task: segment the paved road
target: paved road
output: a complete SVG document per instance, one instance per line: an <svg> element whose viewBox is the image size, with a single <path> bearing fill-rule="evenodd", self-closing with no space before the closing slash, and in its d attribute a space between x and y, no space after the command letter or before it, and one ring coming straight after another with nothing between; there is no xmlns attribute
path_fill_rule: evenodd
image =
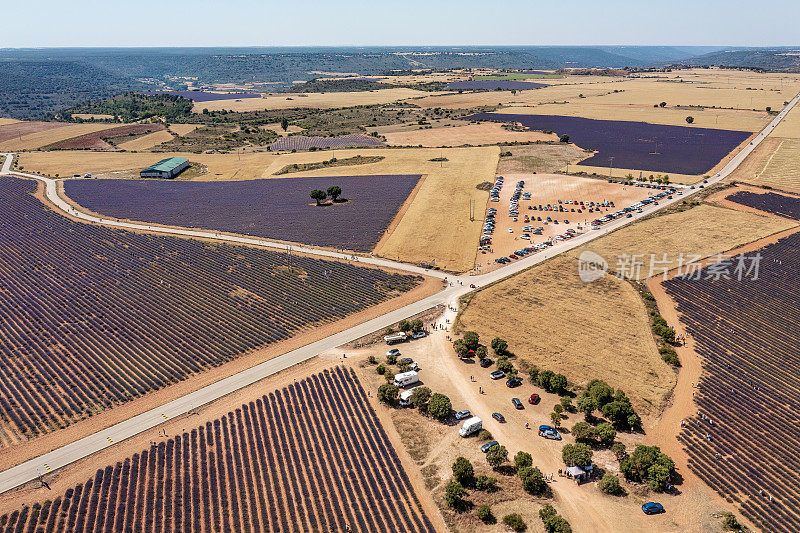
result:
<svg viewBox="0 0 800 533"><path fill-rule="evenodd" d="M492 272L474 276L451 276L435 271L427 271L416 266L369 257L359 257L359 261L416 273L447 278L447 285L438 293L328 337L269 360L115 425L4 471L0 473L0 493L35 479L41 474L58 469L158 425L171 418L179 416L294 365L309 359L324 351L332 349L389 326L400 320L442 304L456 308L460 297L472 290L468 284L481 286L503 279L557 255L577 247L690 196L695 192L669 200L661 201L659 206L650 205L630 218L620 218L605 225L599 230L592 230ZM285 244L254 238L223 235L210 232L164 228L100 218L76 211L57 195L55 180L30 174L14 173L44 181L48 198L59 208L90 222L131 229L146 229L163 233L184 236L210 238L244 244L254 244L286 248ZM774 128L800 99L799 93L756 137L719 172L708 180L710 185L727 177ZM292 246L293 250L336 259L350 258L350 255L300 246ZM0 174L10 173L11 154L7 154Z"/></svg>

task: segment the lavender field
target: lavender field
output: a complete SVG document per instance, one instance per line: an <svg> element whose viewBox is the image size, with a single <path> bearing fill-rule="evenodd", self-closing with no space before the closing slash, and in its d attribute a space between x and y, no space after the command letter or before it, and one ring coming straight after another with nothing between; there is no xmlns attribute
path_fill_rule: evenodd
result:
<svg viewBox="0 0 800 533"><path fill-rule="evenodd" d="M532 130L549 130L561 135L569 135L571 141L579 147L596 151L594 155L578 163L580 165L606 167L613 161L613 167L650 171L695 175L703 174L709 171L735 148L750 136L751 132L653 124L642 122L599 120L571 116L481 113L464 118L471 120L487 120L507 122L518 122Z"/></svg>
<svg viewBox="0 0 800 533"><path fill-rule="evenodd" d="M385 145L380 139L370 136L362 134L351 134L336 137L308 136L295 135L278 139L270 145L270 151L303 150L307 150L311 148L324 149L338 149L364 147L377 147Z"/></svg>
<svg viewBox="0 0 800 533"><path fill-rule="evenodd" d="M504 80L468 80L448 83L448 89L455 90L494 90L498 89L507 90L522 90L535 89L548 86L545 84L531 82Z"/></svg>
<svg viewBox="0 0 800 533"><path fill-rule="evenodd" d="M740 191L728 196L727 200L763 211L796 220L800 220L800 198L782 195L771 192L760 194L747 191Z"/></svg>
<svg viewBox="0 0 800 533"><path fill-rule="evenodd" d="M164 180L67 180L64 185L67 195L84 207L108 216L170 225L223 231L293 242L365 252L372 249L419 180L419 175L372 175L362 176L311 177L219 182L180 182ZM340 185L347 202L321 207L314 206L309 194L312 189L325 189L332 185Z"/></svg>

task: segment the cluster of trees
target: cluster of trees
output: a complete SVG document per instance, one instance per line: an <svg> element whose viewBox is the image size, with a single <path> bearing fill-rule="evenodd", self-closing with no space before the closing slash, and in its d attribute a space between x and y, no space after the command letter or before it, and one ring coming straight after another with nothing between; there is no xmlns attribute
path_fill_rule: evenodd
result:
<svg viewBox="0 0 800 533"><path fill-rule="evenodd" d="M467 488L477 491L487 492L490 493L499 490L496 478L485 475L475 475L474 467L469 460L463 457L458 457L452 466L453 475L445 489L445 498L448 506L460 512L472 506L465 498L468 494ZM486 509L478 508L478 516L482 521L487 521L492 518L491 511L488 506L480 506Z"/></svg>
<svg viewBox="0 0 800 533"><path fill-rule="evenodd" d="M591 419L595 410L598 410L617 427L628 430L637 430L641 428L641 419L635 411L630 400L621 389L615 390L604 381L595 379L589 382L586 389L578 400L577 408L586 415L587 420Z"/></svg>
<svg viewBox="0 0 800 533"><path fill-rule="evenodd" d="M554 372L549 370L540 370L534 366L529 371L529 376L532 383L539 386L548 392L562 395L567 392L567 388L568 384L566 376Z"/></svg>
<svg viewBox="0 0 800 533"><path fill-rule="evenodd" d="M562 450L562 458L566 466L576 466L584 468L592 464L593 451L589 446L583 443L577 443L575 444L565 444Z"/></svg>
<svg viewBox="0 0 800 533"><path fill-rule="evenodd" d="M310 197L316 201L317 205L321 205L321 202L325 200L330 197L333 202L336 202L342 193L341 187L334 185L329 187L324 191L320 189L313 189L310 193Z"/></svg>
<svg viewBox="0 0 800 533"><path fill-rule="evenodd" d="M593 445L597 445L612 446L616 437L616 431L612 425L608 423L602 423L597 426L593 426L583 420L575 424L572 429L572 434L576 441L586 444Z"/></svg>
<svg viewBox="0 0 800 533"><path fill-rule="evenodd" d="M514 462L517 468L517 472L522 482L524 490L531 494L538 496L542 496L548 493L548 486L539 467L532 467L532 457L528 452L519 451L514 458Z"/></svg>
<svg viewBox="0 0 800 533"><path fill-rule="evenodd" d="M480 343L480 338L478 333L474 331L466 331L461 339L456 339L453 344L456 352L460 357L466 357L471 349L478 359L484 359L488 357L488 349L486 345ZM494 353L501 358L505 357L507 361L509 354L507 340L497 337L491 340L490 346Z"/></svg>
<svg viewBox="0 0 800 533"><path fill-rule="evenodd" d="M422 413L433 417L439 420L446 420L453 412L451 401L448 396L440 393L434 393L427 387L421 386L415 388L412 393L410 400L412 405ZM398 399L400 391L398 387L392 383L388 383L381 385L378 389L377 396L380 401L391 405L395 405ZM388 377L389 373L384 369L383 375ZM393 373L390 378L393 379ZM380 370L376 369L380 374Z"/></svg>
<svg viewBox="0 0 800 533"><path fill-rule="evenodd" d="M674 328L670 327L666 321L658 311L655 299L649 292L643 291L642 295L651 317L651 328L653 332L659 339L659 353L664 361L674 366L681 366L677 353L673 347L675 342L676 334Z"/></svg>
<svg viewBox="0 0 800 533"><path fill-rule="evenodd" d="M421 319L406 320L404 319L399 322L397 326L397 330L407 333L416 333L422 331L424 327L424 325ZM390 333L394 333L393 329Z"/></svg>
<svg viewBox="0 0 800 533"><path fill-rule="evenodd" d="M673 460L661 451L658 446L637 445L633 453L628 457L624 457L620 462L620 470L628 480L646 483L651 489L657 492L662 492L668 489L671 484L671 480L675 473L675 465Z"/></svg>
<svg viewBox="0 0 800 533"><path fill-rule="evenodd" d="M66 120L77 122L84 121L77 117L73 118L72 114L87 114L110 115L114 117L114 121L133 122L155 117L162 117L169 122L184 117L191 116L194 102L190 99L168 94L145 94L134 92L127 92L107 99L89 102L64 111L60 114Z"/></svg>
<svg viewBox="0 0 800 533"><path fill-rule="evenodd" d="M548 504L539 510L539 515L543 523L545 530L549 533L571 533L572 531L571 527L567 520L557 513L557 512L553 506Z"/></svg>

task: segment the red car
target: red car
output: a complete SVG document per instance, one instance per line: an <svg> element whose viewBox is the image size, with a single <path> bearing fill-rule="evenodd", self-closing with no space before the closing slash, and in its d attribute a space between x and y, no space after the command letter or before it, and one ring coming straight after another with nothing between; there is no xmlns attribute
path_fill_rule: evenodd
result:
<svg viewBox="0 0 800 533"><path fill-rule="evenodd" d="M540 399L539 395L534 393L529 397L529 404L537 404L540 400Z"/></svg>

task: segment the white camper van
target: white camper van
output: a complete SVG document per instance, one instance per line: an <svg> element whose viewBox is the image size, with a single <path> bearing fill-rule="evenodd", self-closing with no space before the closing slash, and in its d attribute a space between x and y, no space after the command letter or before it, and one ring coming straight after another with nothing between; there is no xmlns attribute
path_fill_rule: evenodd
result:
<svg viewBox="0 0 800 533"><path fill-rule="evenodd" d="M482 429L482 420L478 417L472 417L464 421L459 431L460 436L467 437L478 431Z"/></svg>
<svg viewBox="0 0 800 533"><path fill-rule="evenodd" d="M405 387L413 384L419 382L418 372L414 371L410 371L406 372L395 374L394 385L400 387Z"/></svg>
<svg viewBox="0 0 800 533"><path fill-rule="evenodd" d="M406 407L411 406L411 397L414 391L418 387L414 387L404 391L399 395L399 405L402 407Z"/></svg>

